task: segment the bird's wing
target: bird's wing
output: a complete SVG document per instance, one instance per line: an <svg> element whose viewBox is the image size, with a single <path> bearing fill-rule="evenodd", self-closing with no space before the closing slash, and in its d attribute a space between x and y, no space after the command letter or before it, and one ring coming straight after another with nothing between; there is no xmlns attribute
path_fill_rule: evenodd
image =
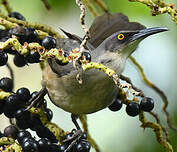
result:
<svg viewBox="0 0 177 152"><path fill-rule="evenodd" d="M90 34L90 38L91 37L89 41L95 48L99 46L105 39L114 33L119 31L126 30L140 30L145 28L146 27L140 24L141 23L133 22L129 22L129 21L128 17L121 13L109 14L111 13L105 13L104 15L96 17L93 22L89 30Z"/></svg>
<svg viewBox="0 0 177 152"><path fill-rule="evenodd" d="M75 40L79 42L80 43L81 43L83 39L80 37L74 34L69 33L64 30L61 28L59 29L69 38L73 40ZM85 48L86 49L91 51L95 49L89 42L87 42Z"/></svg>

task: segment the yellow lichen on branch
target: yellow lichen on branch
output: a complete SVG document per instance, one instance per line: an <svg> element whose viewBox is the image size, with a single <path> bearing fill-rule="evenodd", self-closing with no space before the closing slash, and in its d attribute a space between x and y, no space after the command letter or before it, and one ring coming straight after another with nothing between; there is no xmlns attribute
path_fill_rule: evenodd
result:
<svg viewBox="0 0 177 152"><path fill-rule="evenodd" d="M61 142L64 135L66 135L66 132L61 128L57 125L56 124L49 121L48 120L46 114L45 114L43 109L42 108L38 108L32 107L30 110L31 113L34 114L38 114L40 117L40 119L45 127L47 127L55 136L58 141Z"/></svg>
<svg viewBox="0 0 177 152"><path fill-rule="evenodd" d="M151 15L154 16L161 14L163 14L168 13L171 17L173 21L177 24L177 10L174 4L168 4L161 0L130 0L128 1L135 2L139 2L144 4L148 6L151 10Z"/></svg>
<svg viewBox="0 0 177 152"><path fill-rule="evenodd" d="M154 132L156 136L156 138L160 145L162 145L164 148L165 150L166 148L167 152L173 152L173 149L169 142L165 139L163 138L162 133L162 128L159 124L152 122L148 121L145 117L144 113L142 111L139 115L139 119L142 123L141 127L144 128L151 128Z"/></svg>
<svg viewBox="0 0 177 152"><path fill-rule="evenodd" d="M168 101L167 97L163 91L150 81L147 78L142 67L141 66L136 60L135 58L131 56L130 59L132 63L136 66L139 71L140 75L142 79L145 83L145 84L151 88L162 98L163 104L162 110L164 111L166 118L166 119L168 126L176 132L177 132L177 128L176 127L172 125L171 121L170 116L167 110L168 105Z"/></svg>
<svg viewBox="0 0 177 152"><path fill-rule="evenodd" d="M98 69L102 71L108 75L110 77L114 76L112 75L115 74L115 71L109 68L102 64L95 62L89 62L91 63L82 64L82 67L84 71L89 70L95 68L93 69Z"/></svg>
<svg viewBox="0 0 177 152"><path fill-rule="evenodd" d="M11 93L7 92L0 90L0 100L4 100L5 99L9 96L11 95L9 94Z"/></svg>

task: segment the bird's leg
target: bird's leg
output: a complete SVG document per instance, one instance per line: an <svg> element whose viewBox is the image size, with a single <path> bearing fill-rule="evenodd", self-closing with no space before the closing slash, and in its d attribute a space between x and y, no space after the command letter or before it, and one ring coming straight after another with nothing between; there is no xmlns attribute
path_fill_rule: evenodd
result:
<svg viewBox="0 0 177 152"><path fill-rule="evenodd" d="M42 87L42 88L38 93L36 96L32 97L29 101L29 103L32 103L25 109L28 110L34 106L35 104L40 102L41 101L41 97L42 98L47 94L47 90L46 87Z"/></svg>
<svg viewBox="0 0 177 152"><path fill-rule="evenodd" d="M72 121L77 129L77 130L81 130L81 129L78 123L77 122L78 116L74 114L71 114L71 117Z"/></svg>

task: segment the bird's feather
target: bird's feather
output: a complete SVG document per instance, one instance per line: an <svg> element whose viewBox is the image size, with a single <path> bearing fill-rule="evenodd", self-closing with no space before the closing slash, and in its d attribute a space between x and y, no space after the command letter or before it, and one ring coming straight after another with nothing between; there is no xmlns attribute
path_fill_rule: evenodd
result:
<svg viewBox="0 0 177 152"><path fill-rule="evenodd" d="M129 21L128 17L121 13L109 14L111 13L105 13L104 15L96 17L93 22L89 30L90 34L90 38L91 37L89 41L95 48L99 46L105 39L114 33L119 31L126 30L140 30L145 28L145 26L139 23L135 22L129 22Z"/></svg>

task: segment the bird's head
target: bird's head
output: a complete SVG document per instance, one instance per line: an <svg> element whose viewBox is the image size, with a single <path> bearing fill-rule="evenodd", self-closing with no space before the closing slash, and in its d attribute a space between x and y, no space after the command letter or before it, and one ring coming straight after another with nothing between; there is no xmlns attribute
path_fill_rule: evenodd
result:
<svg viewBox="0 0 177 152"><path fill-rule="evenodd" d="M115 52L121 54L122 54L126 57L129 57L134 51L137 47L140 42L145 38L149 36L160 32L166 31L169 29L162 27L155 27L153 28L147 28L139 30L126 30L117 32L113 34L107 38L100 44L98 48L105 49L105 51Z"/></svg>

